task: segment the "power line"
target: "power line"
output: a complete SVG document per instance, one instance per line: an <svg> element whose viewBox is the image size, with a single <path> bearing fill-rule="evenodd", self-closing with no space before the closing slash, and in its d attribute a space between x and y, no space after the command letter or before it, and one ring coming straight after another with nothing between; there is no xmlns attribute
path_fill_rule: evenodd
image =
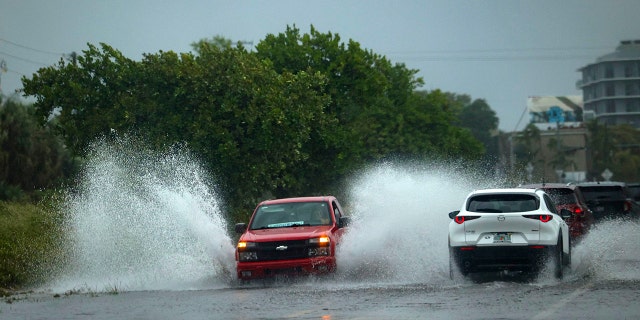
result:
<svg viewBox="0 0 640 320"><path fill-rule="evenodd" d="M405 61L469 61L488 62L495 61L499 62L504 61L557 61L583 59L593 59L594 55L585 53L588 51L599 50L597 51L610 50L610 46L592 46L588 47L545 47L481 49L457 49L433 50L387 51L384 55L395 57Z"/></svg>
<svg viewBox="0 0 640 320"><path fill-rule="evenodd" d="M37 52L48 54L55 55L59 56L64 54L65 53L54 52L38 49L19 44L2 38L0 38L0 41L25 49Z"/></svg>
<svg viewBox="0 0 640 320"><path fill-rule="evenodd" d="M27 62L38 65L43 66L49 66L50 64L45 63L32 60L23 58L18 56L14 55L1 51L0 50L0 54L2 54L13 58Z"/></svg>
<svg viewBox="0 0 640 320"><path fill-rule="evenodd" d="M512 52L527 52L558 51L566 52L567 51L575 51L598 50L611 50L611 46L592 46L590 47L546 47L514 48L481 49L455 49L439 50L395 51L387 51L386 54L444 54L467 53L489 53Z"/></svg>
<svg viewBox="0 0 640 320"><path fill-rule="evenodd" d="M582 59L593 59L594 55L571 55L567 56L555 55L550 55L508 56L455 56L450 55L446 56L426 56L404 57L398 60L407 61L463 61L461 62L468 61L472 62L475 61L481 62L485 61L487 62L518 61L560 61Z"/></svg>

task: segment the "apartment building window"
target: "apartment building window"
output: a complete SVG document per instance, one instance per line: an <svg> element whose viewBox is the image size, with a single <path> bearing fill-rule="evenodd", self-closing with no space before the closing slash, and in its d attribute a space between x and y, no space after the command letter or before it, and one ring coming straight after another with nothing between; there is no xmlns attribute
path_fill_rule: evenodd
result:
<svg viewBox="0 0 640 320"><path fill-rule="evenodd" d="M614 72L613 65L610 63L605 65L605 78L613 78L614 76Z"/></svg>
<svg viewBox="0 0 640 320"><path fill-rule="evenodd" d="M637 86L633 83L626 83L625 86L625 95L628 96L634 95L636 94L636 90L635 90Z"/></svg>
<svg viewBox="0 0 640 320"><path fill-rule="evenodd" d="M611 100L606 102L606 113L615 113L616 111L615 101L611 101Z"/></svg>
<svg viewBox="0 0 640 320"><path fill-rule="evenodd" d="M598 86L594 86L593 94L593 98L596 99L600 98L602 96L602 92L603 90L601 85L596 85Z"/></svg>
<svg viewBox="0 0 640 320"><path fill-rule="evenodd" d="M632 100L628 100L626 104L626 112L640 112L640 100L634 99Z"/></svg>
<svg viewBox="0 0 640 320"><path fill-rule="evenodd" d="M625 64L625 77L629 78L630 77L634 77L635 75L634 70L635 72L635 64L634 62L630 62Z"/></svg>
<svg viewBox="0 0 640 320"><path fill-rule="evenodd" d="M606 96L615 96L615 88L614 84L610 83L606 85L605 92Z"/></svg>

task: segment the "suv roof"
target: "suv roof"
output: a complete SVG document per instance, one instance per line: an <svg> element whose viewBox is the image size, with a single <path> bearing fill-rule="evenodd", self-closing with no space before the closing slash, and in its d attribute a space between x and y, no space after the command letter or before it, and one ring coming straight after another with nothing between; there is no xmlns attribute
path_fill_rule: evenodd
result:
<svg viewBox="0 0 640 320"><path fill-rule="evenodd" d="M627 183L616 181L586 181L588 182L583 182L575 183L576 186L600 186L598 185L607 186L618 186L625 187Z"/></svg>
<svg viewBox="0 0 640 320"><path fill-rule="evenodd" d="M517 186L521 188L531 188L535 189L542 188L542 189L549 188L566 188L570 189L575 190L576 186L574 184L568 183L569 184L561 183L533 183L529 184L525 184Z"/></svg>
<svg viewBox="0 0 640 320"><path fill-rule="evenodd" d="M498 194L507 193L535 193L535 188L495 188L491 189L477 189L470 193L475 194L487 194L494 193Z"/></svg>

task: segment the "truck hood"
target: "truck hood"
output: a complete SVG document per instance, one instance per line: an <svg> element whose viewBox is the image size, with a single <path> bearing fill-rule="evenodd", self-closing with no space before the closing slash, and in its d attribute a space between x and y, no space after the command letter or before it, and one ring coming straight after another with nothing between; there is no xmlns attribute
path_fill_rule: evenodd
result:
<svg viewBox="0 0 640 320"><path fill-rule="evenodd" d="M242 235L240 239L241 241L256 242L270 242L275 241L298 240L303 240L320 237L322 235L330 235L332 226L306 226L304 227L295 227L279 228L255 230L249 230Z"/></svg>

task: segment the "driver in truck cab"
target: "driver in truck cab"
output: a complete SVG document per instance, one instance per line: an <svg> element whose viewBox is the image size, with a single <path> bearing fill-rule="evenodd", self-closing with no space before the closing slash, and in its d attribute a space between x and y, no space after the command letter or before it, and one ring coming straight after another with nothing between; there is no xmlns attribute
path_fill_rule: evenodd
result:
<svg viewBox="0 0 640 320"><path fill-rule="evenodd" d="M329 225L331 221L328 210L325 206L316 206L313 210L310 219L310 223L313 225Z"/></svg>

